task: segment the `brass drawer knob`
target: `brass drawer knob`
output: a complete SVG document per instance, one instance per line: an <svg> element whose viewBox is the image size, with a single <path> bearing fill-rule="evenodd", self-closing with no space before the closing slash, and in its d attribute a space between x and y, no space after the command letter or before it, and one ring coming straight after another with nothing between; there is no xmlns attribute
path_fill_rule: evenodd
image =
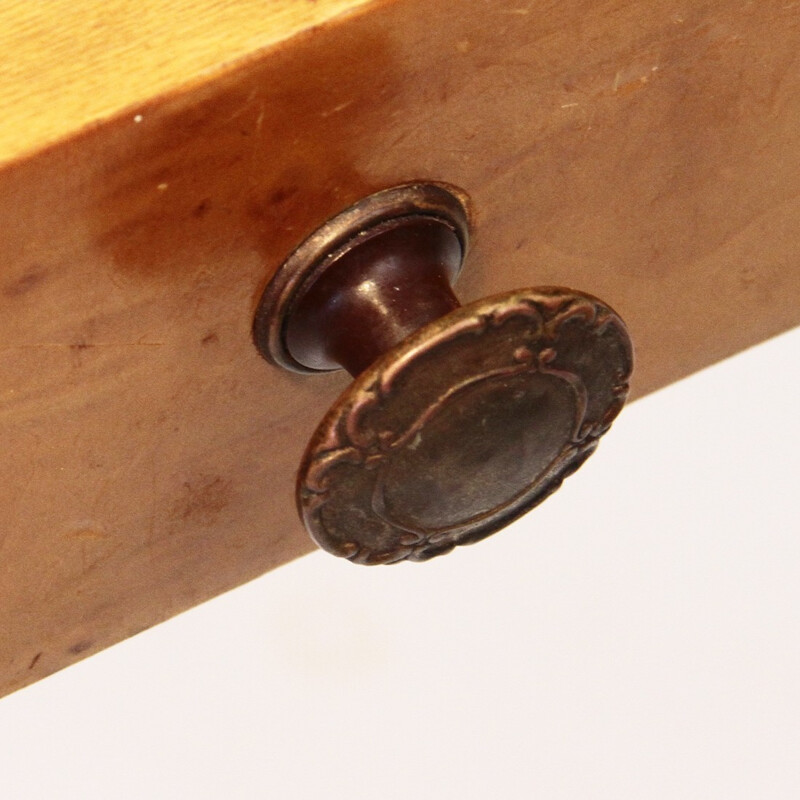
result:
<svg viewBox="0 0 800 800"><path fill-rule="evenodd" d="M345 368L356 378L323 418L308 445L298 473L297 500L301 516L314 541L330 552L362 564L421 561L490 535L541 502L590 456L626 400L633 353L624 323L610 307L588 294L554 287L515 290L461 306L450 288L468 248L468 218L460 191L438 184L415 184L378 192L337 216L308 238L279 269L264 292L255 320L254 339L259 351L271 362L302 373Z"/></svg>

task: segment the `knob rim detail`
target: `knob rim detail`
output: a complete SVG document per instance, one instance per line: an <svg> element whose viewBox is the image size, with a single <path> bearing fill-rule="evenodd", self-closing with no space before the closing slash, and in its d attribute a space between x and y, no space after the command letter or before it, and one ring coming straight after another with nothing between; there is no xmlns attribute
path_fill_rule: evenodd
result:
<svg viewBox="0 0 800 800"><path fill-rule="evenodd" d="M587 459L626 401L633 354L623 322L610 307L590 295L556 287L512 291L464 306L423 327L359 375L328 412L310 440L298 474L297 497L299 512L310 534L323 549L361 564L423 561L461 545L479 541L538 505Z"/></svg>
<svg viewBox="0 0 800 800"><path fill-rule="evenodd" d="M440 221L454 232L461 244L461 258L448 279L455 281L468 251L470 227L470 213L467 195L457 187L444 183L420 182L401 185L374 193L330 219L302 242L273 275L263 292L255 314L252 332L254 344L261 356L274 365L300 374L315 374L335 370L313 368L295 358L287 343L287 326L297 302L309 286L335 262L344 257L375 231L405 218L427 218Z"/></svg>

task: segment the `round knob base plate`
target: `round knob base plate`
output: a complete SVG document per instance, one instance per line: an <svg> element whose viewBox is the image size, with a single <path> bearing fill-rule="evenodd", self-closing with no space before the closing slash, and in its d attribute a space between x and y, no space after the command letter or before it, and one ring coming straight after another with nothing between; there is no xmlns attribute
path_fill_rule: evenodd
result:
<svg viewBox="0 0 800 800"><path fill-rule="evenodd" d="M402 185L381 191L367 197L329 220L301 243L272 277L264 291L255 314L252 337L256 348L267 361L290 371L309 374L341 368L341 364L307 363L289 344L290 325L295 318L298 305L311 287L323 277L327 279L332 268L355 252L363 249L364 240L383 227L390 227L405 220L424 219L437 221L453 233L459 251L445 267L447 281L455 282L468 249L469 229L468 201L465 194L449 184L427 182Z"/></svg>

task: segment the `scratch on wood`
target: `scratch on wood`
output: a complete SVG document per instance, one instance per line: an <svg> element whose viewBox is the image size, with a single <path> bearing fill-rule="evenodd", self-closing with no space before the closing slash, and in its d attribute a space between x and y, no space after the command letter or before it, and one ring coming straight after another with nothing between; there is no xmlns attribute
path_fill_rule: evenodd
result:
<svg viewBox="0 0 800 800"><path fill-rule="evenodd" d="M659 66L656 65L650 68L649 73L641 74L623 82L623 70L618 70L613 80L611 90L613 94L626 94L641 88L647 85L652 77L659 70Z"/></svg>
<svg viewBox="0 0 800 800"><path fill-rule="evenodd" d="M229 124L249 111L258 93L258 88L252 88L247 97L241 105L232 113L223 120L224 124Z"/></svg>
<svg viewBox="0 0 800 800"><path fill-rule="evenodd" d="M112 537L97 526L83 526L69 531L64 536L68 539L72 539L80 541L105 541Z"/></svg>
<svg viewBox="0 0 800 800"><path fill-rule="evenodd" d="M159 342L90 343L81 341L70 343L39 343L6 345L0 346L0 351L9 351L31 349L31 350L46 349L64 349L74 351L78 351L93 348L117 348L140 347L163 347L167 343Z"/></svg>
<svg viewBox="0 0 800 800"><path fill-rule="evenodd" d="M335 114L339 113L343 111L352 105L354 101L350 100L345 102L338 105L332 109L326 111L322 111L320 114L321 117L326 118Z"/></svg>

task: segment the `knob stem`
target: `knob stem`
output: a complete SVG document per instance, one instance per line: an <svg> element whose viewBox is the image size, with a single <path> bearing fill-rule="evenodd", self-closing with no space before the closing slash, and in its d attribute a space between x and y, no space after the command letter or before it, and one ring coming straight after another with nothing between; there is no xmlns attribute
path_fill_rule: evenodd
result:
<svg viewBox="0 0 800 800"><path fill-rule="evenodd" d="M378 224L347 243L300 293L287 317L284 340L292 357L305 367L322 370L344 367L354 377L418 329L459 307L460 303L452 291L451 281L459 270L463 256L461 241L453 227L440 218L424 215L413 215Z"/></svg>

